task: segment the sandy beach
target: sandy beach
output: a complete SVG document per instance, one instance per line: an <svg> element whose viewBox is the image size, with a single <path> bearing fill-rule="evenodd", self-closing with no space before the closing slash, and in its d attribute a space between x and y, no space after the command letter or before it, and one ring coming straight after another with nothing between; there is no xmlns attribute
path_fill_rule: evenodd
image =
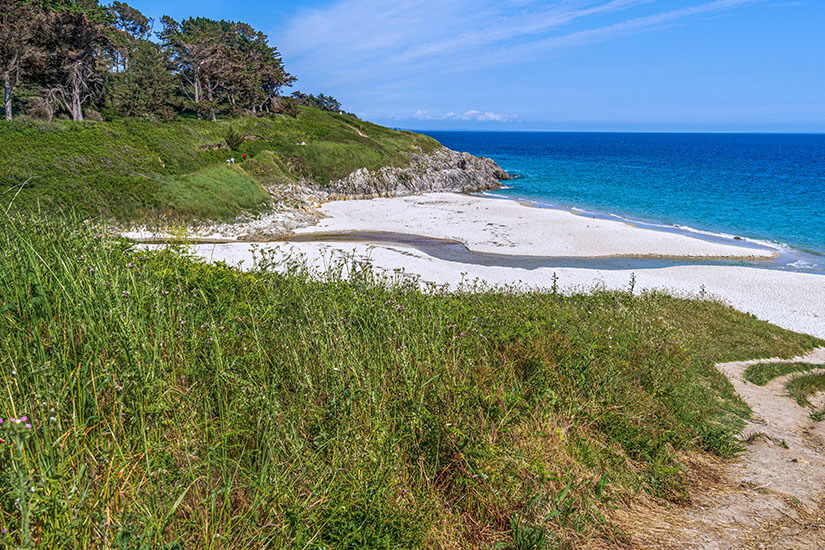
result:
<svg viewBox="0 0 825 550"><path fill-rule="evenodd" d="M680 295L707 295L719 298L735 308L788 329L825 338L825 275L752 267L700 265L623 269L553 267L551 259L545 267L523 268L443 260L412 246L392 242L320 241L245 243L193 244L192 251L204 258L246 268L253 266L253 249L272 251L276 258L299 255L314 269L323 269L342 256L371 262L374 267L395 276L402 272L408 277L453 288L474 284L521 286L525 288L550 289L556 276L558 286L563 292L585 291L598 287L627 290L633 278L636 292L657 289ZM619 221L596 218L560 210L536 208L513 201L457 194L444 193L397 198L326 202L322 207L323 218L318 224L295 231L304 240L307 234L338 234L356 231L410 234L460 242L470 251L489 254L541 257L596 258L604 257L731 258L768 259L777 255L776 249L754 248L731 238L712 242L689 235L642 228Z"/></svg>

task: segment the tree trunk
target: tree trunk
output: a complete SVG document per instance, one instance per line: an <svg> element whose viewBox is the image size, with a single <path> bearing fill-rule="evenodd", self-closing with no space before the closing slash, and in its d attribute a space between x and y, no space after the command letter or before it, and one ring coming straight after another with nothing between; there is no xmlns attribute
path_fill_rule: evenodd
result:
<svg viewBox="0 0 825 550"><path fill-rule="evenodd" d="M5 113L5 118L8 120L12 120L12 88L10 72L7 70L3 72L4 99Z"/></svg>
<svg viewBox="0 0 825 550"><path fill-rule="evenodd" d="M206 84L207 98L211 105L210 110L210 120L214 122L217 120L216 116L216 112L213 105L213 99L212 86L208 79L207 80Z"/></svg>
<svg viewBox="0 0 825 550"><path fill-rule="evenodd" d="M82 121L83 117L81 103L81 92L80 85L78 81L79 76L73 79L71 89L71 104L70 111L74 121Z"/></svg>

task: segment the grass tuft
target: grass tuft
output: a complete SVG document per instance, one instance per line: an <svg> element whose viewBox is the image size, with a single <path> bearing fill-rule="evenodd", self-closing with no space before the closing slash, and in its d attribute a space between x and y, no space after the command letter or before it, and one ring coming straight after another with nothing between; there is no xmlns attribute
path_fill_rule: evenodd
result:
<svg viewBox="0 0 825 550"><path fill-rule="evenodd" d="M765 386L773 379L793 373L808 371L823 367L820 365L798 362L784 362L780 363L761 363L748 366L744 373L744 378L748 381L759 386Z"/></svg>
<svg viewBox="0 0 825 550"><path fill-rule="evenodd" d="M810 374L793 377L785 386L789 396L796 400L798 404L802 406L813 407L809 399L814 395L821 392L825 392L825 374Z"/></svg>

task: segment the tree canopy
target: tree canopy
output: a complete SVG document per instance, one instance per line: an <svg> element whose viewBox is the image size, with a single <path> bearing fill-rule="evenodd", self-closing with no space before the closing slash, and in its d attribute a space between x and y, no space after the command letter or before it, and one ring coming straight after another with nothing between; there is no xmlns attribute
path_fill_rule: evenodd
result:
<svg viewBox="0 0 825 550"><path fill-rule="evenodd" d="M78 121L90 116L124 117L153 116L168 118L186 114L215 120L220 116L276 112L283 108L281 90L292 85L297 79L287 72L280 53L265 34L246 23L194 17L179 21L163 16L156 33L155 22L135 8L119 0L105 6L96 0L0 0L0 74L3 82L5 115L8 120L20 111L45 118L63 113ZM330 97L298 94L293 101L340 113L340 103Z"/></svg>

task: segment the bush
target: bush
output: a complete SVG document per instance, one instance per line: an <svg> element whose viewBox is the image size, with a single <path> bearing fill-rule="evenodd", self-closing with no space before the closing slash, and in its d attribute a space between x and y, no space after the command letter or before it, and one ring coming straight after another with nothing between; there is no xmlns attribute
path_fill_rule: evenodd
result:
<svg viewBox="0 0 825 550"><path fill-rule="evenodd" d="M287 97L279 98L275 111L276 113L294 118L296 118L300 111L298 102L295 99Z"/></svg>
<svg viewBox="0 0 825 550"><path fill-rule="evenodd" d="M46 99L38 98L31 103L28 109L28 114L37 119L47 121L51 121L54 117L54 110L51 104Z"/></svg>
<svg viewBox="0 0 825 550"><path fill-rule="evenodd" d="M233 128L230 128L227 132L225 136L225 142L230 150L237 151L245 141L244 135Z"/></svg>
<svg viewBox="0 0 825 550"><path fill-rule="evenodd" d="M98 111L91 109L86 109L84 115L85 119L90 121L99 122L104 122L104 116Z"/></svg>

